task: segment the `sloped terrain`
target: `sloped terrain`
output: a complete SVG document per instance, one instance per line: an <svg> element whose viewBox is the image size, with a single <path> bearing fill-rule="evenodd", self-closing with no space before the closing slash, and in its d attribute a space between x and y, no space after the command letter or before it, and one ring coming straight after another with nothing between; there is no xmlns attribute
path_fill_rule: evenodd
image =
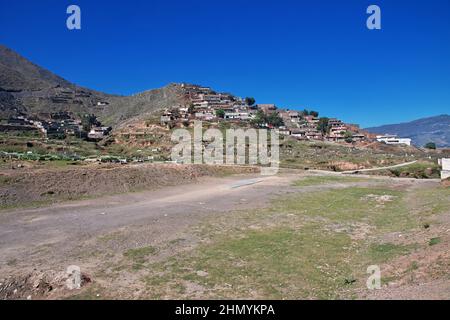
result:
<svg viewBox="0 0 450 320"><path fill-rule="evenodd" d="M151 90L142 93L127 97L107 94L78 86L58 76L47 70L32 63L7 47L0 45L0 119L6 119L15 115L37 116L41 113L47 114L52 112L69 111L76 115L89 113L94 114L106 125L116 126L121 122L137 117L144 117L153 111L161 109L184 102L184 95L180 86L172 84L160 89Z"/></svg>
<svg viewBox="0 0 450 320"><path fill-rule="evenodd" d="M439 147L450 147L450 115L445 114L433 117L425 118L406 123L386 125L378 127L367 128L366 130L372 133L387 134L385 133L396 134L402 137L406 137L411 138L414 144L421 147L430 142L434 142Z"/></svg>

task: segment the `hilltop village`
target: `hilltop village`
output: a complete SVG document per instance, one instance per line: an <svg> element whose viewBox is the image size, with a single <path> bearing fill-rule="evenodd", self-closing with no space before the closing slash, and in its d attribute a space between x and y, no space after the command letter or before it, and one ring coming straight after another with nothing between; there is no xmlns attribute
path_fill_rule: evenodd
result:
<svg viewBox="0 0 450 320"><path fill-rule="evenodd" d="M213 125L227 124L242 127L265 128L275 131L282 136L305 141L326 141L345 144L368 143L375 141L391 144L410 145L412 140L405 138L401 139L391 135L378 136L361 129L357 124L346 123L339 119L321 116L317 111L305 109L301 111L277 107L275 104L265 104L257 103L253 97L240 98L228 93L217 92L209 87L184 83L175 85L181 89L183 104L174 105L154 111L157 120L155 124L169 129L192 126L195 121L203 121ZM139 134L138 130L132 125L127 126L128 132L102 124L94 114L75 114L70 111L60 111L51 113L41 113L34 115L21 115L2 120L0 124L0 132L28 132L35 135L39 135L45 139L64 139L72 137L92 142L99 142L110 138L111 134L117 133L117 136ZM109 101L96 101L96 107L109 107ZM120 139L116 140L120 145Z"/></svg>
<svg viewBox="0 0 450 320"><path fill-rule="evenodd" d="M103 126L94 114L85 114L81 116L77 116L68 111L61 111L50 113L40 113L34 116L19 115L0 122L0 131L5 132L16 131L33 133L38 134L44 138L59 139L64 139L68 136L72 136L94 142L101 140L111 132L112 127Z"/></svg>
<svg viewBox="0 0 450 320"><path fill-rule="evenodd" d="M335 142L349 143L379 140L389 144L410 144L410 140L400 140L393 136L388 137L371 134L363 130L356 124L350 124L335 118L319 117L319 112L305 109L301 111L279 108L274 104L256 104L255 99L250 97L244 98L234 96L228 93L218 93L208 87L203 87L198 85L182 84L188 104L173 106L166 109L160 117L160 124L171 128L191 125L195 119L214 123L227 122L239 125L271 129L284 136L288 136L300 140L317 140Z"/></svg>

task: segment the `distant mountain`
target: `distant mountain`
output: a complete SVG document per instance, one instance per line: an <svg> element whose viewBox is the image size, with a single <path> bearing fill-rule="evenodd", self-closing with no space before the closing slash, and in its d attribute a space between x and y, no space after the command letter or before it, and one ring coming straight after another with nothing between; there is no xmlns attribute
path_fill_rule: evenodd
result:
<svg viewBox="0 0 450 320"><path fill-rule="evenodd" d="M433 142L440 147L450 147L450 115L440 115L432 117L425 118L405 123L386 125L377 127L367 128L366 130L372 133L386 134L386 133L399 135L400 137L411 138L415 146L423 146L429 142Z"/></svg>
<svg viewBox="0 0 450 320"><path fill-rule="evenodd" d="M7 119L12 116L19 115L36 116L61 111L69 111L76 114L94 113L105 124L115 126L129 119L143 117L154 111L184 102L184 96L182 88L178 85L172 84L160 89L152 90L128 97L107 94L78 86L33 63L7 47L0 45L0 119Z"/></svg>

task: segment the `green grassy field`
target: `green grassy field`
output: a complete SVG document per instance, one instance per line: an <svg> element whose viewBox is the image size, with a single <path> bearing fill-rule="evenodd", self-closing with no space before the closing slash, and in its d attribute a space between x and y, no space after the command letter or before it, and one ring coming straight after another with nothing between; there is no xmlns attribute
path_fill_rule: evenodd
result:
<svg viewBox="0 0 450 320"><path fill-rule="evenodd" d="M368 179L365 179L361 177L357 177L337 176L308 176L299 180L294 183L295 186L313 186L327 184L331 183L360 182L368 181Z"/></svg>
<svg viewBox="0 0 450 320"><path fill-rule="evenodd" d="M404 244L386 240L385 236L393 232L412 233L423 228L423 222L438 223L428 215L438 216L450 208L450 189L438 187L427 190L399 189L386 185L378 187L352 187L289 195L273 201L270 207L262 210L240 211L217 217L192 230L201 243L197 247L175 256L170 256L158 262L150 263L148 258L158 251L154 248L142 248L126 254L125 263L132 272L139 272L145 284L147 298L193 298L192 289L203 298L233 299L240 298L289 299L318 299L357 298L357 290L364 288L367 277L366 268L370 265L377 265L389 262L393 259L410 254L416 250L438 244L441 240L437 238ZM428 207L430 203L435 203L430 212L422 212L421 208ZM408 272L413 272L416 268L413 261ZM386 276L383 284L395 278ZM344 176L342 183L350 182Z"/></svg>

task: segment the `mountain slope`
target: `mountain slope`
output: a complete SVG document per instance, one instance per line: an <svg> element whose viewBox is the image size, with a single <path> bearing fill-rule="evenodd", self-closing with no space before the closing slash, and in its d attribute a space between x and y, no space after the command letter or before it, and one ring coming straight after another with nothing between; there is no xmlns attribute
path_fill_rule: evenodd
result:
<svg viewBox="0 0 450 320"><path fill-rule="evenodd" d="M37 116L60 111L69 111L76 115L91 113L97 115L104 124L114 126L131 118L139 117L160 109L184 102L184 93L179 85L170 85L164 88L147 91L137 95L125 97L103 93L78 86L60 77L45 69L34 64L7 47L0 45L0 119L7 119L12 116L18 115Z"/></svg>
<svg viewBox="0 0 450 320"><path fill-rule="evenodd" d="M59 85L69 87L73 85L64 79L32 63L12 50L4 46L0 45L0 68L1 72L0 87L6 90L15 91L20 91L34 89L42 89Z"/></svg>
<svg viewBox="0 0 450 320"><path fill-rule="evenodd" d="M433 142L440 147L450 147L450 115L440 115L438 116L420 119L411 122L387 125L377 127L367 128L366 130L372 133L376 133L383 134L387 133L392 134L396 134L402 137L407 137L412 139L414 145L418 146L422 146L429 142Z"/></svg>

